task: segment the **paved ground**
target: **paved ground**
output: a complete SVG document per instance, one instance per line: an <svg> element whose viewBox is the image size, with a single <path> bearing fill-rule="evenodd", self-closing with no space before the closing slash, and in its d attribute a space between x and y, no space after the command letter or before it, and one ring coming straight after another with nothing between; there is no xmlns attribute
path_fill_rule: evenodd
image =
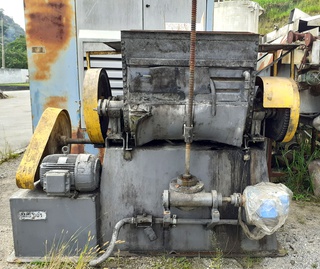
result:
<svg viewBox="0 0 320 269"><path fill-rule="evenodd" d="M30 93L27 89L23 91L7 91L4 93L10 97L6 99L0 99L0 153L18 150L27 146L30 140L32 133L32 121L31 114L30 97Z"/></svg>

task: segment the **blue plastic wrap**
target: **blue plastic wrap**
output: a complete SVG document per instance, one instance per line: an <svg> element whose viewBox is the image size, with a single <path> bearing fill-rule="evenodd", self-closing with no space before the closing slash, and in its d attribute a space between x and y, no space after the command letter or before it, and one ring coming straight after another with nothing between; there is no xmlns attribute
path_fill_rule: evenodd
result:
<svg viewBox="0 0 320 269"><path fill-rule="evenodd" d="M254 225L258 228L261 229L264 234L268 235L272 234L284 224L288 216L290 203L292 196L292 191L282 184L276 184L268 182L263 182L256 185L246 187L243 193L245 202L244 205L246 216L247 223Z"/></svg>

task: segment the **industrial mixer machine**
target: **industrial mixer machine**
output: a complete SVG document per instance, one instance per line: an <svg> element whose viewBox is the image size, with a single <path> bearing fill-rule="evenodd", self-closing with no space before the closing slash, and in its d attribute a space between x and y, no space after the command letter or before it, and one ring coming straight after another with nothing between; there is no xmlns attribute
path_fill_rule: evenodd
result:
<svg viewBox="0 0 320 269"><path fill-rule="evenodd" d="M193 39L189 32L165 31L138 31L122 31L120 44L122 57L123 95L112 96L107 72L103 69L87 69L83 85L82 103L88 140L71 138L71 127L68 111L58 108L49 108L43 113L17 172L17 185L22 189L12 196L10 200L14 237L15 259L27 260L31 257L42 257L61 244L67 244L67 255L77 256L86 245L103 247L105 242L110 242L105 253L90 264L97 265L104 261L114 251L116 239L123 242L115 246L123 253L173 253L181 255L210 255L218 249L228 254L279 255L278 244L274 232L283 225L287 217L292 193L284 185L269 183L266 155L266 136L278 141L289 141L294 135L299 119L299 95L296 83L291 78L256 77L257 54L259 49L259 35L251 33L198 32ZM70 144L92 143L103 152L103 160L91 154L70 154Z"/></svg>

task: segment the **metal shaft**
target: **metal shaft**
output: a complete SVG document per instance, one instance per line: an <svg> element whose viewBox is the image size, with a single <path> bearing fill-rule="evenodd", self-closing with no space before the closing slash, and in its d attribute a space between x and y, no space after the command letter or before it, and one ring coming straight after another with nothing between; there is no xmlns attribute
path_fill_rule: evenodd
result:
<svg viewBox="0 0 320 269"><path fill-rule="evenodd" d="M1 34L2 50L2 68L5 68L5 58L4 43L4 22L3 17L2 15L1 22L1 27L2 31Z"/></svg>
<svg viewBox="0 0 320 269"><path fill-rule="evenodd" d="M191 24L190 45L190 49L189 72L189 94L187 102L187 119L186 126L190 128L191 126L192 128L193 114L193 109L194 87L194 79L195 63L195 59L196 37L196 24L197 4L197 0L192 0L192 5ZM186 141L185 167L185 174L188 178L190 175L190 157L191 143Z"/></svg>
<svg viewBox="0 0 320 269"><path fill-rule="evenodd" d="M190 157L191 147L191 143L186 143L185 160L185 171L184 178L187 178L191 176L190 173Z"/></svg>

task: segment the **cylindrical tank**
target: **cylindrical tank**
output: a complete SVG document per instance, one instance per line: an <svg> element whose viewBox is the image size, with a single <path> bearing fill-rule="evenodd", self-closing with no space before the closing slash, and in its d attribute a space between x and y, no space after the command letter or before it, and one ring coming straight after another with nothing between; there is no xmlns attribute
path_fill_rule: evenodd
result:
<svg viewBox="0 0 320 269"><path fill-rule="evenodd" d="M215 2L214 9L214 20L213 27L214 31L222 31L243 32L247 32L258 33L258 27L259 17L264 11L262 7L258 3L251 1L246 0L228 1L219 0L218 2Z"/></svg>

